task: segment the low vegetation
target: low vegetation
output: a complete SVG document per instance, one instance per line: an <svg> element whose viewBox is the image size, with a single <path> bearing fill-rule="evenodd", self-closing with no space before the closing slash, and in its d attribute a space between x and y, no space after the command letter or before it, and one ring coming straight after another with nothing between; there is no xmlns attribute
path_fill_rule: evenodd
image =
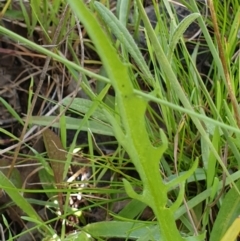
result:
<svg viewBox="0 0 240 241"><path fill-rule="evenodd" d="M160 1L139 0L97 1L62 0L12 1L1 2L0 51L0 156L1 219L0 224L1 240L136 240L140 241L153 240L171 241L188 240L237 241L240 230L240 171L240 123L239 98L240 63L239 58L240 28L240 4L238 0L218 1Z"/></svg>

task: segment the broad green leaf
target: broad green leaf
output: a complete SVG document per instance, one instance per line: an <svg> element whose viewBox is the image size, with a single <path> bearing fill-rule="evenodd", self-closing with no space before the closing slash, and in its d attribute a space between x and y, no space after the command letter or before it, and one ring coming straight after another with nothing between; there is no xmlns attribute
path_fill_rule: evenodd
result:
<svg viewBox="0 0 240 241"><path fill-rule="evenodd" d="M22 11L16 10L14 10L8 9L5 14L4 17L10 20L14 20L23 21L24 19L24 17Z"/></svg>
<svg viewBox="0 0 240 241"><path fill-rule="evenodd" d="M18 188L21 188L23 183L23 181L21 177L21 175L18 169L14 167L12 170L11 177L10 175L10 180L13 184L15 186ZM10 168L3 168L10 165L12 163L4 159L0 159L0 166L2 170L2 173L6 175L7 176L9 169Z"/></svg>
<svg viewBox="0 0 240 241"><path fill-rule="evenodd" d="M152 240L156 240L158 241L163 240L160 235L159 233L159 229L155 227L158 225L152 224L148 224L143 222L141 223L132 222L124 221L104 221L106 222L101 222L90 224L83 228L84 231L92 235L92 236L110 238L110 237L123 238L135 239L139 238L144 235L148 234L148 237L152 237L151 241Z"/></svg>
<svg viewBox="0 0 240 241"><path fill-rule="evenodd" d="M91 235L83 231L79 232L75 232L72 234L67 235L67 237L63 240L66 241L74 241L72 240L77 241L92 241L96 240L92 238Z"/></svg>
<svg viewBox="0 0 240 241"><path fill-rule="evenodd" d="M65 98L63 101L63 105L68 106L70 102L72 104L68 107L76 111L82 113L87 113L93 104L93 101L87 99L79 98L74 98L72 101L72 98ZM100 108L96 108L96 109L92 115L93 118L101 120L107 123L109 122L108 120L101 109Z"/></svg>
<svg viewBox="0 0 240 241"><path fill-rule="evenodd" d="M221 239L227 231L229 227L233 224L234 220L237 219L240 214L240 196L235 189L236 188L231 188L224 198L219 212L216 220L215 220L213 228L210 237L210 241L217 241L221 240ZM240 189L240 180L236 182L236 186Z"/></svg>
<svg viewBox="0 0 240 241"><path fill-rule="evenodd" d="M4 175L2 171L0 171L0 188L4 190L20 209L24 212L30 217L34 219L42 222L42 221L40 217L30 204L28 202L22 195L18 190L16 186Z"/></svg>
<svg viewBox="0 0 240 241"><path fill-rule="evenodd" d="M84 131L88 131L88 129L90 129L92 133L100 134L105 135L112 136L114 135L111 126L99 121L95 120L90 120L88 121L83 123L82 129L80 130ZM38 116L35 116L31 117L31 123L43 126L46 126L56 118L55 116L44 116L40 117ZM70 117L66 117L66 129L77 130L82 123L83 120L81 119ZM58 120L51 125L53 127L60 128L60 124Z"/></svg>
<svg viewBox="0 0 240 241"><path fill-rule="evenodd" d="M124 207L118 214L118 216L128 219L133 219L138 215L146 208L146 204L143 203L137 200L134 199L132 200L124 206Z"/></svg>
<svg viewBox="0 0 240 241"><path fill-rule="evenodd" d="M239 235L240 231L240 217L239 217L237 218L236 218L225 234L221 240L222 241L235 241Z"/></svg>

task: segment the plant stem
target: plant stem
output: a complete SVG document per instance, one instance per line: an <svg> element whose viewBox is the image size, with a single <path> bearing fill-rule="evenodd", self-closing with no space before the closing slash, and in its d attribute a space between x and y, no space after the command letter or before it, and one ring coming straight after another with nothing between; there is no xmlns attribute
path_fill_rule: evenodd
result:
<svg viewBox="0 0 240 241"><path fill-rule="evenodd" d="M85 27L97 50L114 88L116 96L116 104L121 119L122 127L119 127L114 118L112 121L115 126L115 132L119 143L124 146L138 171L143 182L144 188L142 196L137 194L132 190L132 195L149 205L153 210L157 218L159 223L162 240L167 241L181 241L183 240L176 226L172 211L166 207L167 199L167 188L161 178L159 170L159 162L162 155L166 148L166 143L157 148L152 146L147 132L145 126L145 114L147 102L135 95L132 83L127 66L122 63L115 49L112 45L110 41L106 36L101 27L95 18L86 7L84 3L78 0L74 1L72 0L68 2Z"/></svg>

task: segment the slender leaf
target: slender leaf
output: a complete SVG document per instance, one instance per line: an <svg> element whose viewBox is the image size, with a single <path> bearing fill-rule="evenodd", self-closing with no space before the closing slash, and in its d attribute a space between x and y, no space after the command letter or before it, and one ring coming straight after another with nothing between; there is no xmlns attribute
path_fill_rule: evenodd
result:
<svg viewBox="0 0 240 241"><path fill-rule="evenodd" d="M117 38L124 46L125 48L131 55L136 62L139 67L146 76L150 83L151 85L152 83L151 82L153 78L149 69L137 45L132 36L123 24L114 16L112 12L102 5L101 3L95 2L95 5L97 10L103 19L105 23L109 26L112 32Z"/></svg>

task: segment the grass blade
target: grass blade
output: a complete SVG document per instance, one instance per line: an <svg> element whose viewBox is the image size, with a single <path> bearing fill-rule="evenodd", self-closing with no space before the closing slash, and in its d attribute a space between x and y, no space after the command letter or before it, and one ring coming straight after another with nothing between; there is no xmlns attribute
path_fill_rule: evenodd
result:
<svg viewBox="0 0 240 241"><path fill-rule="evenodd" d="M123 44L125 48L131 55L136 62L139 67L146 76L150 83L151 85L151 81L153 78L145 61L137 45L132 36L123 24L114 16L112 12L102 5L101 3L95 2L95 5L97 10L103 19L105 23L109 26L111 30L118 40Z"/></svg>

